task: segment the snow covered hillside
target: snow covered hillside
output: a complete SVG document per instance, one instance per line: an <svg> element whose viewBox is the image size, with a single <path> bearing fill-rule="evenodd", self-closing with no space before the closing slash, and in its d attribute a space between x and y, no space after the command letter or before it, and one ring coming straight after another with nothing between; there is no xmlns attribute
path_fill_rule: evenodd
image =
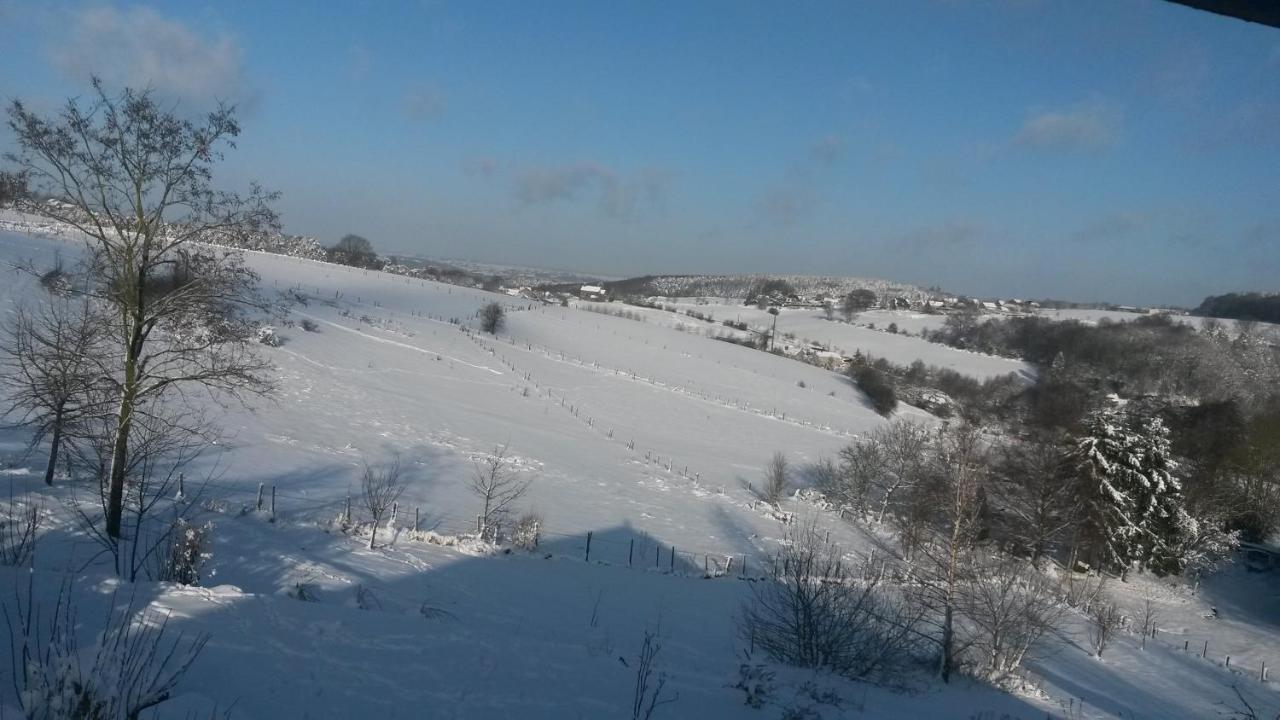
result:
<svg viewBox="0 0 1280 720"><path fill-rule="evenodd" d="M738 683L752 641L735 633L735 617L782 549L785 516L809 517L852 555L871 554L883 529L846 521L804 493L785 499L779 512L756 500L767 462L779 450L801 469L886 423L847 379L836 373L674 328L405 277L260 252L245 253L276 311L270 322L282 342L259 350L272 363L279 390L271 400L212 408L227 436L187 472L186 502L198 504L197 522L210 524L211 553L201 587L115 581L69 509L77 489L64 479L46 489L26 430L0 430L0 479L47 518L32 573L0 567L0 592L9 597L34 582L36 597L51 605L64 581L78 602L83 634L93 636L110 601L169 614L174 631L209 634L209 644L161 717L207 716L214 706L236 718L310 717L575 718L629 717L644 631L656 631L664 646L656 661L672 703L658 707L653 718L753 718L776 717L871 718L1215 717L1239 705L1232 684L1262 713L1280 713L1276 684L1257 680L1263 662L1280 662L1280 613L1275 604L1231 601L1276 591L1272 579L1233 569L1193 589L1139 578L1115 592L1133 608L1147 596L1162 606L1163 634L1146 642L1125 634L1104 661L1092 657L1080 617L1034 663L1024 682L1007 693L964 678L947 686L906 678L907 693L777 666L760 709L747 704ZM779 331L903 363L916 359L981 377L1031 370L1024 364L822 319L816 311L788 310L779 318ZM479 509L469 486L475 465L503 445L531 486L520 507L543 517L537 551L507 550L456 537L474 530ZM399 456L410 483L378 548L337 528L365 467ZM42 292L36 279L7 265L28 260L40 268L80 254L77 241L0 231L0 312L7 316ZM507 306L506 326L494 336L477 333L477 310L495 300ZM716 316L764 324L754 308L711 307ZM902 406L895 416L936 422L920 409ZM0 709L13 708L12 685L0 682ZM1207 658L1182 648L1209 640ZM1219 621L1203 618L1211 604L1225 610Z"/></svg>
<svg viewBox="0 0 1280 720"><path fill-rule="evenodd" d="M926 315L900 310L869 311L860 314L854 323L826 319L824 312L817 308L781 308L776 327L779 345L790 343L806 347L817 344L849 356L857 352L876 358L884 358L897 365L909 365L917 360L981 379L1013 373L1029 376L1034 370L1025 362L960 350L927 341L918 336L921 329L940 327L946 316ZM768 331L773 325L774 316L754 306L745 306L727 299L683 298L672 302L663 302L681 311L690 310L711 315L717 323L726 320L741 322L758 331ZM895 334L883 331L891 323L897 323L902 332L917 335ZM867 327L869 323L878 329Z"/></svg>

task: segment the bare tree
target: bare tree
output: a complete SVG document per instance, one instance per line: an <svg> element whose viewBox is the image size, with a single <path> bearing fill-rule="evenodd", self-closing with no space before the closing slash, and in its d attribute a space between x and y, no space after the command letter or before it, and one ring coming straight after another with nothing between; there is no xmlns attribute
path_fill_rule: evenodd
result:
<svg viewBox="0 0 1280 720"><path fill-rule="evenodd" d="M482 502L482 511L479 516L479 532L482 538L491 541L498 541L503 522L517 501L525 495L533 480L522 478L511 468L507 444L495 448L493 454L475 463L470 489Z"/></svg>
<svg viewBox="0 0 1280 720"><path fill-rule="evenodd" d="M874 485L884 477L885 469L885 457L880 444L869 439L848 445L839 452L839 484L834 493L834 498L862 513L868 512L870 491Z"/></svg>
<svg viewBox="0 0 1280 720"><path fill-rule="evenodd" d="M948 683L963 645L957 642L955 617L962 604L964 590L973 573L973 548L978 536L979 488L986 469L986 461L979 429L971 424L947 425L938 433L930 458L933 465L931 475L935 483L932 506L936 509L934 528L929 538L921 543L917 557L906 565L915 600L928 611L927 618L934 627L933 639L939 648L939 677Z"/></svg>
<svg viewBox="0 0 1280 720"><path fill-rule="evenodd" d="M1123 624L1123 616L1116 604L1106 601L1100 601L1093 604L1089 610L1089 626L1090 638L1097 658L1101 658L1110 641Z"/></svg>
<svg viewBox="0 0 1280 720"><path fill-rule="evenodd" d="M114 416L96 416L74 437L68 447L68 461L79 473L94 479L94 503L83 502L74 489L68 504L87 534L98 542L113 559L116 572L130 582L156 568L160 556L168 553L181 522L196 508L204 486L217 471L216 466L185 489L187 503L170 503L185 475L208 448L217 446L220 436L203 411L152 396L136 407L130 429L128 462L124 467L126 490L121 508L122 532L118 537L107 533L101 521L109 512L110 492L109 472L114 445ZM157 511L162 507L171 510L162 518ZM89 510L95 503L98 510Z"/></svg>
<svg viewBox="0 0 1280 720"><path fill-rule="evenodd" d="M786 533L777 582L753 584L751 600L742 608L738 631L743 640L767 653L772 659L801 667L826 669L848 677L876 679L886 676L911 659L916 643L918 613L879 585L879 575L868 563L859 568L846 562L839 547L826 542L812 519L793 524Z"/></svg>
<svg viewBox="0 0 1280 720"><path fill-rule="evenodd" d="M764 483L761 495L766 502L776 506L781 502L789 483L790 468L786 456L781 452L775 452L766 467Z"/></svg>
<svg viewBox="0 0 1280 720"><path fill-rule="evenodd" d="M1061 598L1057 587L1033 567L1017 560L996 557L982 562L968 575L963 604L963 613L972 630L972 648L984 657L984 672L992 679L999 680L1014 672L1033 648L1048 636L1053 637L1069 607Z"/></svg>
<svg viewBox="0 0 1280 720"><path fill-rule="evenodd" d="M35 428L30 444L33 448L48 437L50 444L44 480L47 485L52 485L65 433L72 432L92 415L108 411L101 403L102 394L93 392L104 372L99 362L103 351L103 316L93 311L89 300L54 297L42 303L34 312L20 305L5 327L5 344L0 351L0 365L6 372L0 376L0 383L8 392L8 415L16 416L16 424Z"/></svg>
<svg viewBox="0 0 1280 720"><path fill-rule="evenodd" d="M1142 625L1141 631L1144 637L1151 634L1157 624L1160 620L1160 614L1159 607L1153 597L1149 594L1144 594L1142 600L1142 605L1139 611L1139 615Z"/></svg>
<svg viewBox="0 0 1280 720"><path fill-rule="evenodd" d="M496 302L492 302L485 305L480 312L481 329L485 332L491 334L496 334L503 326L505 319L505 311L502 305Z"/></svg>
<svg viewBox="0 0 1280 720"><path fill-rule="evenodd" d="M395 504L405 489L401 469L400 461L397 456L389 464L376 468L366 465L361 480L362 498L373 519L369 548L375 549L378 528L382 520Z"/></svg>
<svg viewBox="0 0 1280 720"><path fill-rule="evenodd" d="M197 125L160 106L149 91L124 90L119 97L110 97L96 78L92 98L86 105L73 98L55 115L43 118L15 99L7 111L18 151L5 156L31 184L34 194L58 198L59 202L18 201L18 207L73 227L88 237L97 285L90 292L110 307L111 322L106 329L118 348L118 365L110 375L116 410L105 531L112 538L120 537L131 429L137 407L150 397L193 386L238 397L271 388L260 373L267 366L249 351L249 328L240 311L255 303L255 277L238 254L191 248L195 242L235 239L279 226L268 204L277 196L254 185L247 197L213 189L213 167L240 131L233 107L221 105Z"/></svg>
<svg viewBox="0 0 1280 720"><path fill-rule="evenodd" d="M1075 525L1078 515L1071 467L1060 443L1050 438L1041 436L1027 441L1015 441L1002 448L998 465L998 481L991 484L999 498L1013 540L1025 549L1034 565L1053 549L1063 535Z"/></svg>
<svg viewBox="0 0 1280 720"><path fill-rule="evenodd" d="M870 442L878 446L881 463L880 472L872 482L873 488L879 491L882 499L877 521L881 523L900 493L925 481L928 475L927 452L930 441L930 431L924 424L906 420L900 420L878 428L871 435Z"/></svg>

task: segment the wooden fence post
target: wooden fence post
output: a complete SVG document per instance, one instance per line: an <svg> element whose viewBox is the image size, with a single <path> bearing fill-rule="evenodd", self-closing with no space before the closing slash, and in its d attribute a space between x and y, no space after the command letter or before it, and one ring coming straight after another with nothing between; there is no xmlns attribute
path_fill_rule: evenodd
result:
<svg viewBox="0 0 1280 720"><path fill-rule="evenodd" d="M1202 652L1202 658L1207 658L1207 654L1208 640L1205 640L1204 644L1204 648Z"/></svg>
<svg viewBox="0 0 1280 720"><path fill-rule="evenodd" d="M628 566L631 567L633 563L634 545L634 538L632 538L629 545Z"/></svg>
<svg viewBox="0 0 1280 720"><path fill-rule="evenodd" d="M584 560L589 562L590 549L592 536L593 535L592 531L588 531L586 538L586 552Z"/></svg>
<svg viewBox="0 0 1280 720"><path fill-rule="evenodd" d="M420 515L419 508L415 506L415 515L414 524L413 528L414 532L418 532L420 527Z"/></svg>
<svg viewBox="0 0 1280 720"><path fill-rule="evenodd" d="M256 506L256 510L261 511L263 506L263 496L265 485L264 483L260 483L258 488Z"/></svg>
<svg viewBox="0 0 1280 720"><path fill-rule="evenodd" d="M346 523L351 524L352 521L351 498L349 494L346 499L346 512L345 517Z"/></svg>
<svg viewBox="0 0 1280 720"><path fill-rule="evenodd" d="M671 549L670 566L670 571L674 573L674 564L676 553L676 549L674 544Z"/></svg>
<svg viewBox="0 0 1280 720"><path fill-rule="evenodd" d="M270 507L270 520L274 522L276 515L276 486L273 484L271 492Z"/></svg>

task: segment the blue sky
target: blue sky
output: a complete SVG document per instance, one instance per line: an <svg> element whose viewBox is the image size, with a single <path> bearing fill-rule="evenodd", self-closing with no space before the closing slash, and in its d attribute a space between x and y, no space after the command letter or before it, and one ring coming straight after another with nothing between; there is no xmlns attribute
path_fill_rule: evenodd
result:
<svg viewBox="0 0 1280 720"><path fill-rule="evenodd" d="M97 73L113 84L149 85L189 112L220 96L240 103L244 132L222 171L229 185L256 179L284 193L280 206L287 230L331 242L349 231L365 235L384 253L405 252L629 275L657 272L773 272L880 276L974 294L1195 305L1206 293L1280 289L1280 31L1153 0L862 2L424 2L44 4L0 0L0 95L51 108Z"/></svg>

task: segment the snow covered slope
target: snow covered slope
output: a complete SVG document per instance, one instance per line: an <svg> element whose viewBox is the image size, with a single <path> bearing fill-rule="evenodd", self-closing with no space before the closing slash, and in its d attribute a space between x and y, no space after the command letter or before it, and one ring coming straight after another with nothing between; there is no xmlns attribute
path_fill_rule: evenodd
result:
<svg viewBox="0 0 1280 720"><path fill-rule="evenodd" d="M249 253L265 292L281 309L275 324L284 344L261 350L276 366L281 390L274 400L218 411L229 437L205 459L217 476L204 488L199 519L212 524L212 556L202 589L139 582L134 603L171 611L175 629L210 632L212 640L165 718L234 704L232 717L576 718L627 717L642 630L660 628L665 645L658 663L677 699L654 717L775 718L787 707L809 707L825 718L971 717L1213 717L1233 696L1234 681L1257 707L1280 710L1274 689L1166 645L1143 651L1125 637L1106 661L1091 659L1079 624L1036 665L1029 687L1013 696L969 681L902 694L781 667L766 709L749 708L735 685L747 642L735 635L733 617L780 546L781 525L751 494L771 453L784 450L796 465L832 454L854 437L885 423L843 377L810 366L665 327L566 308L524 305L495 294L280 256ZM46 598L70 578L89 634L115 582L91 557L96 550L64 508L72 490L65 483L47 491L37 480L38 457L24 453L25 433L0 430L4 477L25 501L41 503L49 520L33 577ZM478 504L467 488L473 460L505 444L533 485L524 505L543 514L545 530L537 553L498 554L409 530L413 523L449 536L472 528ZM1280 619L1267 607L1224 607L1232 619L1212 627L1197 619L1209 596L1241 585L1206 583L1198 597L1185 588L1161 588L1172 636L1212 640L1214 653L1232 653L1249 673L1280 644ZM392 532L376 550L333 529L363 466L399 454L411 479ZM76 243L0 232L0 260L46 264L77 253ZM851 525L803 498L790 498L783 509L811 515L845 548L864 551L877 529ZM508 303L508 323L496 338L463 331L483 303ZM30 276L4 270L0 287L0 313L37 296ZM253 509L260 484L276 491L276 515ZM0 587L23 587L27 575L3 569ZM839 707L816 701L827 689L844 698ZM922 412L906 406L899 414L929 421ZM1144 587L1120 591L1135 603ZM13 702L4 681L0 704Z"/></svg>

